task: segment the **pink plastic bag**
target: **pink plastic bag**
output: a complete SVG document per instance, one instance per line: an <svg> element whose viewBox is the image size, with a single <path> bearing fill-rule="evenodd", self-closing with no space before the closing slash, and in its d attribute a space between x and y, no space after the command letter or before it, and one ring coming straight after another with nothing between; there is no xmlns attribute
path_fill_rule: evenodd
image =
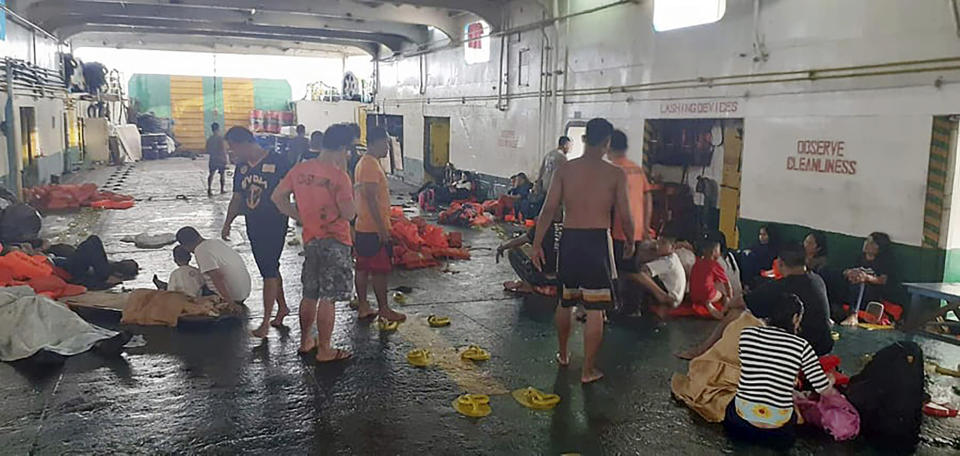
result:
<svg viewBox="0 0 960 456"><path fill-rule="evenodd" d="M822 395L818 400L802 397L795 398L795 402L804 420L808 423L823 429L837 441L849 440L858 436L860 428L860 417L855 408L840 394Z"/></svg>

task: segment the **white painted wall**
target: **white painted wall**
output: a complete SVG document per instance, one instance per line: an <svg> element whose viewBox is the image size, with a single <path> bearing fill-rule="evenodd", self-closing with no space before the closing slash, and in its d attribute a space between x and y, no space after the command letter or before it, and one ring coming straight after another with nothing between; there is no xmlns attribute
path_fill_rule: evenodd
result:
<svg viewBox="0 0 960 456"><path fill-rule="evenodd" d="M818 228L836 232L855 234L874 231L885 231L897 242L920 246L922 239L923 215L927 173L927 166L917 166L928 162L932 117L920 115L906 116L804 117L764 117L748 118L745 127L741 212L743 217L805 225L814 222ZM802 140L821 140L843 145L826 155L798 153L798 142ZM810 171L799 167L800 160L843 160L842 173ZM824 170L825 164L815 169Z"/></svg>
<svg viewBox="0 0 960 456"><path fill-rule="evenodd" d="M898 242L920 245L923 198L930 141L930 117L960 112L960 72L953 70L829 80L561 97L541 109L537 97L510 101L508 110L499 112L491 101L431 102L429 98L496 95L499 69L500 40L493 38L489 63L466 65L461 48L426 54L427 82L421 96L419 56L381 65L381 108L387 113L404 115L406 157L416 157L422 150L422 115L451 116L451 159L457 166L503 177L519 171L532 172L569 120L603 116L628 133L632 143L631 157L638 160L644 120L657 118L724 117L745 118L743 217L796 223L860 236L879 229L890 232ZM755 61L753 1L728 0L726 16L717 23L659 33L652 30L653 1L619 6L572 18L546 30L554 63L544 70L563 74L555 79L559 88L584 89L729 75L817 69L960 56L960 44L948 1L882 0L762 0L758 31L768 55ZM837 126L847 130L836 132L846 137L862 137L858 130L875 133L886 141L863 139L860 145L881 159L865 167L856 178L885 178L896 172L901 194L876 201L860 201L862 196L876 190L857 180L851 193L847 184L837 180L787 181L783 194L814 190L819 195L831 195L833 211L828 214L786 213L791 205L771 205L762 194L770 145L764 141L810 134L811 125ZM511 36L508 52L511 94L538 90L538 78L533 78L531 87L516 86L517 53L528 48L535 72L539 67L542 32L535 30ZM671 102L736 102L736 109L698 114L667 111ZM530 23L540 18L541 10L528 1L510 4L512 26ZM597 0L559 0L562 12L577 12L603 4ZM513 130L522 138L515 149L504 147L499 139L504 130ZM862 217L861 210L885 214L884 218ZM539 141L541 116L545 118L542 145ZM779 123L763 120L771 117L781 119Z"/></svg>
<svg viewBox="0 0 960 456"><path fill-rule="evenodd" d="M312 132L317 130L324 131L329 126L337 123L350 122L357 122L358 108L366 105L361 103L348 101L336 102L306 101L295 101L296 120L298 124L303 124L306 128L308 138Z"/></svg>

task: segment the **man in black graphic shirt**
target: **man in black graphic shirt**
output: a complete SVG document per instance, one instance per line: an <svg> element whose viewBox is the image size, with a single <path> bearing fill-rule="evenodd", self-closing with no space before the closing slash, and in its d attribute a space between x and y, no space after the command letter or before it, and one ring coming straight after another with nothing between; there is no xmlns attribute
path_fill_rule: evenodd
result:
<svg viewBox="0 0 960 456"><path fill-rule="evenodd" d="M290 169L290 164L283 156L270 153L259 147L252 133L245 128L237 126L230 129L225 136L230 149L239 159L234 175L233 194L222 231L222 238L228 241L232 223L237 216L243 214L246 219L246 230L255 259L264 281L263 292L264 315L261 325L251 333L256 337L265 338L270 326L282 327L284 318L289 312L285 299L279 265L288 225L288 218L280 212L271 200L271 195L278 184ZM275 302L279 307L275 320L270 322Z"/></svg>

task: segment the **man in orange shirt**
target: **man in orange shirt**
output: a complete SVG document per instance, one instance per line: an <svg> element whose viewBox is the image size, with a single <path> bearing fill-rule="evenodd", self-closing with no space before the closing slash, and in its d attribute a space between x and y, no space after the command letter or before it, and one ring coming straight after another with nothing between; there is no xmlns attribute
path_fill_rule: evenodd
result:
<svg viewBox="0 0 960 456"><path fill-rule="evenodd" d="M390 205L387 179L379 161L389 153L390 140L385 129L381 127L370 127L367 131L367 152L358 160L354 174L357 188L358 210L355 250L357 256L355 282L358 299L359 318L362 319L378 315L380 319L391 321L404 321L407 316L391 309L387 297L388 277L391 271L392 250L390 228ZM380 311L372 311L367 298L367 286L371 281Z"/></svg>
<svg viewBox="0 0 960 456"><path fill-rule="evenodd" d="M300 353L306 353L316 349L316 360L322 363L351 358L351 352L330 346L335 318L335 302L350 299L352 270L350 221L355 215L352 184L344 168L348 150L354 141L355 134L349 125L337 124L328 128L323 137L323 149L319 157L297 164L277 186L271 198L279 211L303 224L304 260L301 277L303 294L299 312L301 336ZM319 337L313 338L310 331L315 321ZM296 198L296 206L290 200L291 193Z"/></svg>
<svg viewBox="0 0 960 456"><path fill-rule="evenodd" d="M649 192L650 188L643 167L637 164L626 157L628 142L626 134L618 129L613 132L607 157L609 161L622 169L627 177L627 187L631 216L634 222L634 238L637 244L635 251L640 251L639 244L650 238L649 227L652 211L652 198ZM617 267L621 280L626 276L640 272L640 265L636 255L629 258L623 258L624 244L627 237L624 232L620 216L615 216L613 227L614 250L617 261ZM633 294L626 289L621 281L620 289L619 306L622 311L624 303L634 304Z"/></svg>

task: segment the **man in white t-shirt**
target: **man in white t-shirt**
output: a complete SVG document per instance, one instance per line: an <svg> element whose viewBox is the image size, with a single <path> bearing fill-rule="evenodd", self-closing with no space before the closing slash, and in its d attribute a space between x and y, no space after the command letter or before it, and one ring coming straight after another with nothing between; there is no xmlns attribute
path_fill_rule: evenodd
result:
<svg viewBox="0 0 960 456"><path fill-rule="evenodd" d="M657 242L657 251L659 258L642 265L640 273L628 274L627 278L643 287L656 301L652 307L655 313L661 316L665 316L667 311L678 306L682 301L686 291L687 279L683 265L674 250L675 239L669 236L661 235Z"/></svg>
<svg viewBox="0 0 960 456"><path fill-rule="evenodd" d="M176 234L176 240L196 257L197 263L206 280L208 287L228 302L241 303L249 297L251 289L251 279L243 259L225 242L219 239L205 239L192 227L183 227Z"/></svg>

